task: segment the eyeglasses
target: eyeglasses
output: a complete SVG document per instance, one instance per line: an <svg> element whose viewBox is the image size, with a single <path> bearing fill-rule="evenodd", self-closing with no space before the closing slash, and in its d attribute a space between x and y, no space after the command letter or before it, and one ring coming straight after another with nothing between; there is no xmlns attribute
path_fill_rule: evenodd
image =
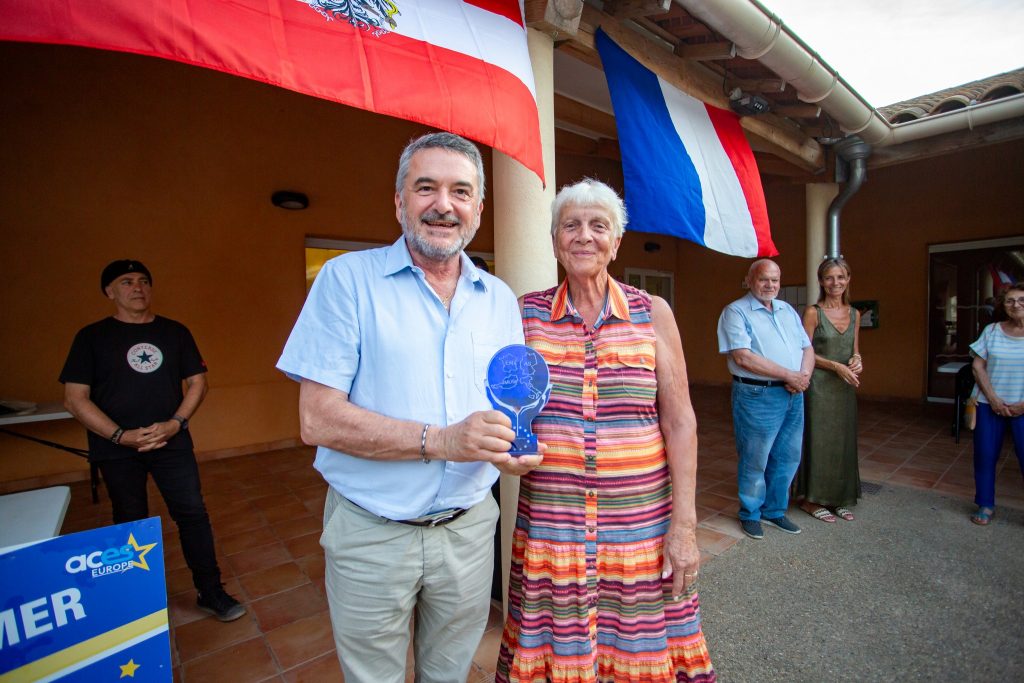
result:
<svg viewBox="0 0 1024 683"><path fill-rule="evenodd" d="M1008 306L1024 306L1024 298L1008 298L1003 301Z"/></svg>

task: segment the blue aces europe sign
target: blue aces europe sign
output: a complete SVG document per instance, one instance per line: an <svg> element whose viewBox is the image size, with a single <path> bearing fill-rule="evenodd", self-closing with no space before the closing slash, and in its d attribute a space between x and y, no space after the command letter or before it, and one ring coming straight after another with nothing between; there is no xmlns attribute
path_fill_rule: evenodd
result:
<svg viewBox="0 0 1024 683"><path fill-rule="evenodd" d="M0 554L0 683L19 683L31 681L172 681L163 546L159 517L68 535Z"/></svg>

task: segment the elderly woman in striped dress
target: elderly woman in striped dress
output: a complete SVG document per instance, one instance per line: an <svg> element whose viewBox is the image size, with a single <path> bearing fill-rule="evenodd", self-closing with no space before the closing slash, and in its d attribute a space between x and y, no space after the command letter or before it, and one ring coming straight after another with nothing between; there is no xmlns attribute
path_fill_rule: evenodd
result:
<svg viewBox="0 0 1024 683"><path fill-rule="evenodd" d="M553 386L550 401L534 422L533 429L547 446L543 464L522 478L516 528L513 536L508 616L499 655L495 681L564 683L714 681L715 677L701 629L696 583L699 568L694 497L697 450L696 422L689 396L684 353L673 313L665 300L613 280L606 269L617 253L626 221L624 205L613 189L589 179L561 189L553 204L552 235L555 254L567 278L556 288L526 295L522 302L526 342L547 359Z"/></svg>

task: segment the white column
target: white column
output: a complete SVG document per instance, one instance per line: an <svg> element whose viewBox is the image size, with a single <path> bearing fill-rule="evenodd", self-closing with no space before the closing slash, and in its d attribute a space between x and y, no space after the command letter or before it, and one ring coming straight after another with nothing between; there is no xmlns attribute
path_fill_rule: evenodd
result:
<svg viewBox="0 0 1024 683"><path fill-rule="evenodd" d="M552 250L550 232L550 206L555 194L554 123L553 104L553 38L543 33L528 27L528 41L537 94L544 165L547 188L543 187L537 175L503 153L494 150L492 172L495 267L497 276L506 282L517 296L533 291L549 288L557 284L557 267ZM503 475L501 483L501 556L504 610L507 614L508 571L510 566L512 533L514 529L519 489L519 478Z"/></svg>
<svg viewBox="0 0 1024 683"><path fill-rule="evenodd" d="M840 190L837 183L812 183L805 185L806 230L806 266L807 300L808 305L815 303L820 292L817 280L817 270L826 253L826 228L828 208Z"/></svg>
<svg viewBox="0 0 1024 683"><path fill-rule="evenodd" d="M551 36L528 27L528 40L537 93L546 187L542 185L537 175L503 153L495 151L493 155L493 212L496 275L506 282L517 295L550 287L557 283L557 267L552 251L550 233L550 206L555 194L554 114L553 109L553 41Z"/></svg>

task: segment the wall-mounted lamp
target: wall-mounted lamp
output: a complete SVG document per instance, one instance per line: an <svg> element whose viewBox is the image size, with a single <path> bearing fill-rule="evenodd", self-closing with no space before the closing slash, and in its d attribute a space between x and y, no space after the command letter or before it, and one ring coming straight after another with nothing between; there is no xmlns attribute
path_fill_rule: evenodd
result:
<svg viewBox="0 0 1024 683"><path fill-rule="evenodd" d="M646 241L643 246L644 251L649 253L653 253L657 252L661 250L661 246L658 242L652 241Z"/></svg>
<svg viewBox="0 0 1024 683"><path fill-rule="evenodd" d="M271 200L274 206L289 210L301 210L306 209L309 205L309 199L304 193L292 191L277 191L272 194Z"/></svg>

